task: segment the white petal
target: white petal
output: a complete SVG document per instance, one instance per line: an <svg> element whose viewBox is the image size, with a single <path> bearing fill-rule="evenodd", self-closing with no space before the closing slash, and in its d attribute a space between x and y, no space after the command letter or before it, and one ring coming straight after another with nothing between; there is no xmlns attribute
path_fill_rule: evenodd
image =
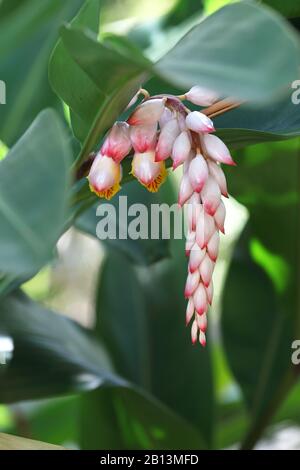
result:
<svg viewBox="0 0 300 470"><path fill-rule="evenodd" d="M200 132L207 133L215 131L213 123L209 117L202 113L198 111L192 111L187 115L186 120L186 124L189 129L195 132L200 133Z"/></svg>
<svg viewBox="0 0 300 470"><path fill-rule="evenodd" d="M192 103L199 106L209 106L216 102L219 98L219 97L214 91L198 86L193 86L185 95L186 99Z"/></svg>
<svg viewBox="0 0 300 470"><path fill-rule="evenodd" d="M220 188L222 196L228 197L228 195L226 179L225 175L220 165L212 160L208 159L207 163L208 165L210 175L213 176Z"/></svg>
<svg viewBox="0 0 300 470"><path fill-rule="evenodd" d="M221 192L219 186L216 181L212 176L209 176L206 181L204 186L201 192L201 197L203 206L205 211L210 215L214 215L220 203L221 199Z"/></svg>
<svg viewBox="0 0 300 470"><path fill-rule="evenodd" d="M189 168L189 176L191 184L193 188L196 192L200 192L202 189L208 177L208 169L207 164L204 158L201 154L197 154L192 160L190 163Z"/></svg>
<svg viewBox="0 0 300 470"><path fill-rule="evenodd" d="M209 134L204 134L202 141L206 151L209 157L216 161L230 165L235 165L235 162L233 161L229 151L226 145L217 136Z"/></svg>

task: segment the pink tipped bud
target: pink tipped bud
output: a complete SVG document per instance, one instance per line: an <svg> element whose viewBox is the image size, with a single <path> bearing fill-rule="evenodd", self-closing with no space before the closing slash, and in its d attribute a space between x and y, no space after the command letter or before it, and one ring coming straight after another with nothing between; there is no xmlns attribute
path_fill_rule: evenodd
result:
<svg viewBox="0 0 300 470"><path fill-rule="evenodd" d="M207 245L207 252L210 258L213 262L215 262L217 258L219 249L219 242L220 238L219 233L220 232L216 231L215 232L210 239Z"/></svg>
<svg viewBox="0 0 300 470"><path fill-rule="evenodd" d="M202 281L205 287L208 287L211 281L214 267L214 264L207 254L201 264L199 270Z"/></svg>
<svg viewBox="0 0 300 470"><path fill-rule="evenodd" d="M206 313L201 314L203 315L197 315L196 319L197 321L198 329L204 333L206 332L207 328L207 317Z"/></svg>
<svg viewBox="0 0 300 470"><path fill-rule="evenodd" d="M176 118L173 118L166 123L163 128L160 134L157 145L156 150L156 161L161 161L166 159L170 157L175 140L180 132L178 122Z"/></svg>
<svg viewBox="0 0 300 470"><path fill-rule="evenodd" d="M206 181L204 186L201 192L201 197L204 209L206 213L213 216L215 213L220 203L221 199L221 192L219 187L215 179L211 176L209 176Z"/></svg>
<svg viewBox="0 0 300 470"><path fill-rule="evenodd" d="M177 167L188 159L190 153L191 147L191 140L190 135L188 131L182 131L176 139L174 143L171 157L173 161L173 169L177 168Z"/></svg>
<svg viewBox="0 0 300 470"><path fill-rule="evenodd" d="M132 126L130 129L130 137L135 153L143 153L151 151L155 149L157 137L157 124L144 125Z"/></svg>
<svg viewBox="0 0 300 470"><path fill-rule="evenodd" d="M191 184L194 190L194 191L199 192L201 191L208 177L208 169L207 164L204 158L201 154L197 154L192 160L189 167L189 176Z"/></svg>
<svg viewBox="0 0 300 470"><path fill-rule="evenodd" d="M186 256L189 256L190 254L190 252L195 242L196 236L195 230L190 232L189 231L186 238L185 251Z"/></svg>
<svg viewBox="0 0 300 470"><path fill-rule="evenodd" d="M228 197L227 184L225 175L220 165L212 160L208 159L207 163L208 163L209 174L215 179L220 188L222 196Z"/></svg>
<svg viewBox="0 0 300 470"><path fill-rule="evenodd" d="M198 269L206 253L206 249L201 249L197 243L195 242L190 251L189 266L189 271L192 273Z"/></svg>
<svg viewBox="0 0 300 470"><path fill-rule="evenodd" d="M199 86L193 86L185 95L186 99L192 103L196 105L205 107L211 105L217 101L219 97L215 92Z"/></svg>
<svg viewBox="0 0 300 470"><path fill-rule="evenodd" d="M212 304L213 296L213 281L211 281L209 285L206 288L207 299L209 304L211 305Z"/></svg>
<svg viewBox="0 0 300 470"><path fill-rule="evenodd" d="M205 313L207 309L207 298L206 291L204 285L200 283L197 288L193 295L194 307L199 316Z"/></svg>
<svg viewBox="0 0 300 470"><path fill-rule="evenodd" d="M193 273L191 273L189 272L187 277L184 295L185 295L185 298L188 298L192 296L196 289L199 283L200 279L200 274L198 270Z"/></svg>
<svg viewBox="0 0 300 470"><path fill-rule="evenodd" d="M188 174L183 174L181 181L179 190L178 203L181 207L187 202L192 195L193 193L193 189L190 183L189 179Z"/></svg>
<svg viewBox="0 0 300 470"><path fill-rule="evenodd" d="M162 129L168 121L172 119L173 118L173 114L171 110L169 108L165 107L164 107L163 111L159 119L159 123L160 129Z"/></svg>
<svg viewBox="0 0 300 470"><path fill-rule="evenodd" d="M207 153L210 158L216 161L230 165L236 165L231 156L229 150L225 144L217 136L209 134L205 134L203 137L203 143Z"/></svg>
<svg viewBox="0 0 300 470"><path fill-rule="evenodd" d="M186 124L189 129L195 132L200 133L205 133L214 132L215 130L213 123L209 117L202 113L198 111L193 111L188 114L186 118Z"/></svg>
<svg viewBox="0 0 300 470"><path fill-rule="evenodd" d="M195 319L192 325L191 332L191 339L193 344L195 344L197 342L198 336L198 327L197 322Z"/></svg>
<svg viewBox="0 0 300 470"><path fill-rule="evenodd" d="M199 217L200 213L203 209L202 205L200 201L200 197L198 193L193 193L189 200L187 208L188 224L189 229L193 231L197 230L196 229L197 221Z"/></svg>
<svg viewBox="0 0 300 470"><path fill-rule="evenodd" d="M214 217L215 223L218 229L219 230L223 233L225 233L224 226L225 219L226 213L225 205L224 205L223 201L221 201L214 215Z"/></svg>
<svg viewBox="0 0 300 470"><path fill-rule="evenodd" d="M205 333L201 330L200 329L199 340L200 344L204 347L206 346L206 338Z"/></svg>
<svg viewBox="0 0 300 470"><path fill-rule="evenodd" d="M106 156L99 153L96 157L91 167L88 177L90 187L91 191L95 192L99 197L104 197L109 200L120 188L121 173L121 169L120 164L115 162L111 157Z"/></svg>
<svg viewBox="0 0 300 470"><path fill-rule="evenodd" d="M216 229L215 224L214 218L206 213L203 209L200 214L197 222L196 233L196 240L200 248L202 248L206 247L211 237L214 233Z"/></svg>
<svg viewBox="0 0 300 470"><path fill-rule="evenodd" d="M129 125L125 122L116 122L111 129L109 133L102 146L101 151L102 155L105 155L114 159L118 163L128 154L131 148L131 143L129 135Z"/></svg>
<svg viewBox="0 0 300 470"><path fill-rule="evenodd" d="M137 107L130 116L127 121L130 125L134 126L139 125L148 125L153 124L158 122L163 112L164 108L165 99L151 99L144 102Z"/></svg>
<svg viewBox="0 0 300 470"><path fill-rule="evenodd" d="M191 297L188 302L186 310L186 326L188 325L190 321L194 314L194 305L193 298Z"/></svg>

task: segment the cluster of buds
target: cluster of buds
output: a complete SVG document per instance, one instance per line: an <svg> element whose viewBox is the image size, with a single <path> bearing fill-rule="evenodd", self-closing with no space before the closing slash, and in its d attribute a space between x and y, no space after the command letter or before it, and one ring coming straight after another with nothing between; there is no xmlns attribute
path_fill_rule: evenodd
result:
<svg viewBox="0 0 300 470"><path fill-rule="evenodd" d="M116 122L109 132L91 167L88 177L91 190L99 196L109 199L119 190L122 176L121 162L126 156L133 154L131 171L134 177L151 192L156 192L166 177L166 161L170 158L173 169L183 165L183 173L180 186L178 202L181 207L186 204L188 209L188 231L186 243L186 253L189 258L187 279L185 289L185 296L188 300L186 315L186 324L192 322L191 335L193 344L199 341L204 347L206 343L207 311L212 301L213 291L212 276L219 249L219 232L224 233L225 207L221 196L228 197L226 179L220 164L235 165L226 146L217 136L212 134L215 130L212 120L203 112L190 110L182 103L185 100L202 107L211 106L218 98L215 94L198 86L194 86L184 96L162 95L151 97L143 90L145 98L133 111L126 122Z"/></svg>

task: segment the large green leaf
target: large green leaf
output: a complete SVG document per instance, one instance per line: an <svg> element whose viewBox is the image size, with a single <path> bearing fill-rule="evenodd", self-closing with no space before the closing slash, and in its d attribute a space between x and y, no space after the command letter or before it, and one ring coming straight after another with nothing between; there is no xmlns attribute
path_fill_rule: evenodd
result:
<svg viewBox="0 0 300 470"><path fill-rule="evenodd" d="M243 2L226 6L204 20L185 35L170 52L164 55L154 68L166 79L182 87L187 88L196 84L200 84L216 90L222 94L253 101L266 100L279 94L298 76L299 54L299 40L297 35L287 23L272 10L251 3Z"/></svg>
<svg viewBox="0 0 300 470"><path fill-rule="evenodd" d="M12 338L14 344L13 359L1 368L1 379L0 402L10 402L50 396L82 390L96 386L103 382L114 384L124 384L125 382L113 374L108 358L103 348L90 337L89 333L74 322L64 317L39 306L20 292L11 295L2 300L0 306L0 333Z"/></svg>
<svg viewBox="0 0 300 470"><path fill-rule="evenodd" d="M47 63L50 52L58 36L58 28L65 20L69 20L79 7L83 0L69 0L65 1L57 0L25 0L16 4L9 0L5 0L0 7L0 53L1 57L0 72L0 78L6 82L7 104L0 107L0 138L10 147L23 133L40 111L46 107L51 106L61 109L61 105L49 86L47 74Z"/></svg>
<svg viewBox="0 0 300 470"><path fill-rule="evenodd" d="M291 361L291 341L299 336L299 318L297 281L299 268L298 251L298 240L299 197L297 176L298 160L298 140L286 143L263 145L249 148L243 152L234 176L228 171L229 186L233 195L250 209L251 232L244 235L237 247L224 290L223 321L224 340L230 365L244 393L250 413L251 424L244 442L245 447L251 447L260 436L264 428L290 389L297 377Z"/></svg>
<svg viewBox="0 0 300 470"><path fill-rule="evenodd" d="M0 270L5 273L19 275L26 275L38 270L53 256L53 249L64 225L66 216L69 185L69 168L71 160L71 151L68 141L68 137L60 121L54 112L49 109L41 113L15 146L11 150L5 159L0 162L0 208L1 222L0 245Z"/></svg>
<svg viewBox="0 0 300 470"><path fill-rule="evenodd" d="M98 316L97 331L109 350L117 370L125 377L144 388L200 430L208 443L211 439L213 424L213 392L209 348L205 350L193 348L190 341L190 331L184 327L185 304L183 293L186 271L186 262L184 258L184 249L181 241L174 244L171 260L158 263L150 268L135 270L122 255L111 251L103 268L98 295ZM182 375L179 370L184 370L184 380Z"/></svg>
<svg viewBox="0 0 300 470"><path fill-rule="evenodd" d="M269 104L258 105L254 107L245 104L238 108L215 119L218 134L225 142L234 147L243 147L250 145L267 141L274 141L288 139L300 135L300 123L299 110L297 105L293 104L292 99L293 88L282 100Z"/></svg>
<svg viewBox="0 0 300 470"><path fill-rule="evenodd" d="M263 0L263 4L264 3L275 9L281 13L283 15L289 18L298 17L300 16L300 7L299 2L298 2L294 0L285 0L284 2L281 0Z"/></svg>
<svg viewBox="0 0 300 470"><path fill-rule="evenodd" d="M133 261L140 264L151 264L169 255L168 244L168 240L161 239L161 229L157 240L152 238L132 240L127 234L126 239L120 238L119 233L127 232L129 224L135 218L131 216L127 217L128 209L134 204L143 204L142 210L148 210L150 215L152 205L164 203L164 194L170 190L170 183L168 180L159 193L150 193L141 185L137 181L133 181L123 187L119 194L110 201L110 205L115 208L115 214L107 213L103 214L101 218L96 212L99 205L104 202L98 199L97 203L87 210L82 215L76 222L76 227L96 237L97 224L102 220L106 221L110 220L110 224L116 228L116 239L111 239L103 240L103 243L109 248L113 250L119 250L125 254ZM151 230L151 218L147 217L149 234ZM108 229L103 226L103 231Z"/></svg>
<svg viewBox="0 0 300 470"><path fill-rule="evenodd" d="M99 107L97 112L94 116L88 134L85 139L79 161L84 160L94 148L99 141L103 134L113 123L124 109L138 87L143 78L145 70L150 67L150 63L146 59L141 52L124 39L119 38L115 38L111 35L100 43L91 33L74 27L66 26L62 31L62 39L65 46L71 56L87 75L101 92L105 94L105 99L99 102ZM78 108L77 113L83 122L83 115Z"/></svg>
<svg viewBox="0 0 300 470"><path fill-rule="evenodd" d="M72 58L66 49L61 39L60 39L52 53L49 64L49 78L51 86L54 90L70 108L72 125L75 134L79 140L84 140L88 130L92 123L102 101L104 100L105 96L88 76ZM74 26L81 26L89 29L97 35L99 30L100 8L100 0L88 0L71 23Z"/></svg>
<svg viewBox="0 0 300 470"><path fill-rule="evenodd" d="M125 388L103 388L90 392L82 397L80 428L80 447L84 449L136 449L164 449L202 449L206 446L198 431L191 425L157 401L148 399L136 390Z"/></svg>
<svg viewBox="0 0 300 470"><path fill-rule="evenodd" d="M122 401L124 400L127 409L134 408L135 414L130 413L130 426L126 432L134 434L134 446L148 448L144 439L149 439L153 447L159 446L178 447L180 443L181 430L185 429L186 439L180 444L184 447L202 448L204 444L198 432L191 426L147 393L134 387L114 373L109 359L103 347L95 341L89 332L71 320L41 307L29 299L19 292L5 298L0 305L0 335L10 336L14 344L13 357L6 365L1 367L1 380L0 401L6 403L31 399L49 397L61 394L80 392L104 385L110 385L117 388L106 389L103 393L107 401L107 409L103 410L100 403L95 405L94 396L101 396L101 390L82 396L83 410L75 408L75 420L80 419L79 424L84 447L95 445L95 448L116 448L116 440L110 440L110 434L118 432L122 419ZM110 401L117 409L120 422L117 426L115 420L107 421L105 416L111 416ZM92 434L92 429L99 425L99 430ZM125 447L126 449L126 433L123 433ZM87 422L93 427L86 427ZM103 414L101 421L97 420ZM89 412L93 409L92 416ZM100 429L105 429L103 434Z"/></svg>

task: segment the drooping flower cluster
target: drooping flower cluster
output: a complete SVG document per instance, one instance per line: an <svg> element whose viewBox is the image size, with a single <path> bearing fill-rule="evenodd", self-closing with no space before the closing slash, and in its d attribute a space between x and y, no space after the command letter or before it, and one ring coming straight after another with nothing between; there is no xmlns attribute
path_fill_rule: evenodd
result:
<svg viewBox="0 0 300 470"><path fill-rule="evenodd" d="M189 110L181 101L186 100L198 106L210 106L219 98L213 93L195 85L184 96L162 95L150 98L145 91L146 99L134 109L126 122L116 122L111 129L93 163L88 177L91 190L99 196L109 199L119 190L122 176L121 161L132 152L132 175L150 191L156 192L166 177L166 159L171 158L173 170L183 164L183 173L180 185L178 202L181 207L187 203L188 210L188 231L186 243L186 253L189 258L187 279L185 289L185 296L188 300L186 315L186 324L192 322L191 335L193 344L198 341L204 346L206 342L207 312L213 296L212 276L219 249L219 232L224 233L225 207L221 197L228 196L225 176L219 164L234 165L228 149L218 137L212 134L215 130L212 120L203 112Z"/></svg>

